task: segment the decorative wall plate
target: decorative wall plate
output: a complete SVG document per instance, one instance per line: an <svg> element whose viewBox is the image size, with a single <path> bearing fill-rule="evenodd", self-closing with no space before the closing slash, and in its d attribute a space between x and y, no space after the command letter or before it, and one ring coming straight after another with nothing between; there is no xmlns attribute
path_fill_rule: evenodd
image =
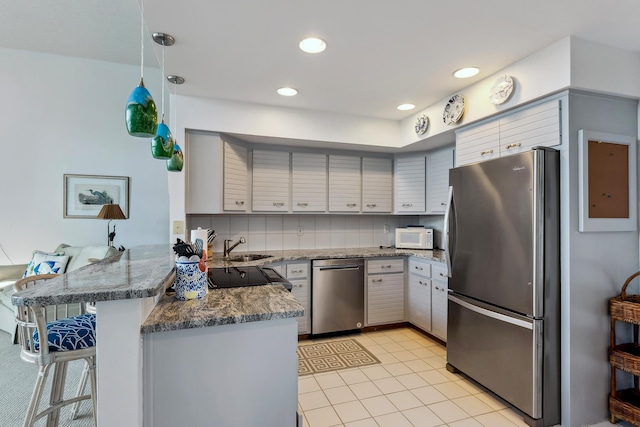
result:
<svg viewBox="0 0 640 427"><path fill-rule="evenodd" d="M513 78L507 75L497 77L496 81L489 91L489 99L494 105L498 105L504 103L510 96L514 87L514 83Z"/></svg>
<svg viewBox="0 0 640 427"><path fill-rule="evenodd" d="M460 94L456 94L449 100L445 106L443 114L443 119L444 123L448 125L452 125L458 122L462 116L464 111L464 97Z"/></svg>
<svg viewBox="0 0 640 427"><path fill-rule="evenodd" d="M425 133L428 127L429 121L428 117L424 114L417 117L416 122L414 128L417 135L421 135Z"/></svg>

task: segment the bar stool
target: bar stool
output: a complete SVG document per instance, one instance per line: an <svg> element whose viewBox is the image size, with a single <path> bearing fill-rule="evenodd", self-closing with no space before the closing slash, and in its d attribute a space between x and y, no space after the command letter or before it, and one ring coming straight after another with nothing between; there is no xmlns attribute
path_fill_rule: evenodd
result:
<svg viewBox="0 0 640 427"><path fill-rule="evenodd" d="M83 369L81 379L76 392L76 396L81 396L84 391L87 381L89 377L91 367L89 363L86 363ZM85 305L85 312L91 314L95 315L96 311L96 306L95 302L86 302ZM80 401L74 403L70 415L70 420L75 420L78 414L79 409L80 405Z"/></svg>
<svg viewBox="0 0 640 427"><path fill-rule="evenodd" d="M32 427L37 419L47 416L47 427L58 426L60 408L87 399L92 399L94 424L96 421L96 414L95 335L95 314L87 314L81 305L81 314L70 317L70 308L77 307L77 304L60 304L52 306L18 307L17 321L21 348L21 359L39 366L39 372L31 399L28 407L23 426ZM64 399L64 389L68 361L84 359L88 366L91 389L90 394ZM16 282L14 286L17 292L40 284L57 275L46 274L27 277ZM49 371L52 366L54 367L49 404L43 411L37 412ZM47 335L47 339L40 338Z"/></svg>

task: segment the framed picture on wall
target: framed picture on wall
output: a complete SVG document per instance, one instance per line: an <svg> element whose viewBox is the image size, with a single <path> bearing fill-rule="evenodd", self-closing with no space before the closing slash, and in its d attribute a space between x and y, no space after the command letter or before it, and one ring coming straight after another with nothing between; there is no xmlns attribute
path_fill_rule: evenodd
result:
<svg viewBox="0 0 640 427"><path fill-rule="evenodd" d="M636 144L635 137L624 135L584 130L579 130L578 144L579 158L579 232L608 232L633 231L637 230L636 155Z"/></svg>
<svg viewBox="0 0 640 427"><path fill-rule="evenodd" d="M115 176L81 175L64 174L63 196L64 198L63 218L96 218L103 205L111 203L118 204L127 218L129 218L129 177Z"/></svg>

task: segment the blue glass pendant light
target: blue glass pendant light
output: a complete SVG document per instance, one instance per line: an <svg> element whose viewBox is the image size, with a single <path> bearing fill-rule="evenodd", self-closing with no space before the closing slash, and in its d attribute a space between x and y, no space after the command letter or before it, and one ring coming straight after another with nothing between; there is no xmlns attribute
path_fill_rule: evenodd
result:
<svg viewBox="0 0 640 427"><path fill-rule="evenodd" d="M151 95L144 85L143 75L144 65L144 1L142 1L141 12L141 77L139 85L132 91L127 101L125 116L126 127L129 134L136 137L152 137L156 134L158 114L155 103Z"/></svg>
<svg viewBox="0 0 640 427"><path fill-rule="evenodd" d="M163 33L153 33L153 40L162 46L162 78L161 82L162 86L162 99L161 103L162 107L162 118L161 123L158 124L156 133L151 142L151 150L153 158L166 160L172 158L174 150L174 140L171 131L164 121L165 81L164 82L165 57L164 46L171 46L175 43L175 39L170 35Z"/></svg>
<svg viewBox="0 0 640 427"><path fill-rule="evenodd" d="M173 153L170 159L167 160L166 165L168 172L181 172L183 168L184 164L184 156L182 151L179 145L175 142L173 146ZM180 76L171 75L167 77L168 81L176 86L185 82L184 78ZM174 100L173 104L175 113L174 114L174 119L173 124L177 123L177 88L174 94Z"/></svg>

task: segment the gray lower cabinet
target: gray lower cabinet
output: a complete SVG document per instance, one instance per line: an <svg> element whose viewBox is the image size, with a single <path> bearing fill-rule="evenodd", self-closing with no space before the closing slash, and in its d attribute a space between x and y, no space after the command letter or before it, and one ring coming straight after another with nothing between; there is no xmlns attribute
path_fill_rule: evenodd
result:
<svg viewBox="0 0 640 427"><path fill-rule="evenodd" d="M409 276L407 305L408 307L408 321L427 332L431 332L431 264L424 260L420 260L416 258L409 258Z"/></svg>
<svg viewBox="0 0 640 427"><path fill-rule="evenodd" d="M405 296L404 289L405 276L404 272L405 258L366 259L366 269L367 273L366 278L366 326L403 322L405 318L404 305Z"/></svg>
<svg viewBox="0 0 640 427"><path fill-rule="evenodd" d="M311 285L310 274L309 261L289 261L264 265L273 269L283 276L287 278L292 285L292 294L305 309L305 314L297 318L299 335L311 333L310 316L310 289Z"/></svg>
<svg viewBox="0 0 640 427"><path fill-rule="evenodd" d="M448 288L447 267L444 263L432 264L432 284L431 305L432 323L431 334L446 342L447 338L447 311L448 299L447 301Z"/></svg>

